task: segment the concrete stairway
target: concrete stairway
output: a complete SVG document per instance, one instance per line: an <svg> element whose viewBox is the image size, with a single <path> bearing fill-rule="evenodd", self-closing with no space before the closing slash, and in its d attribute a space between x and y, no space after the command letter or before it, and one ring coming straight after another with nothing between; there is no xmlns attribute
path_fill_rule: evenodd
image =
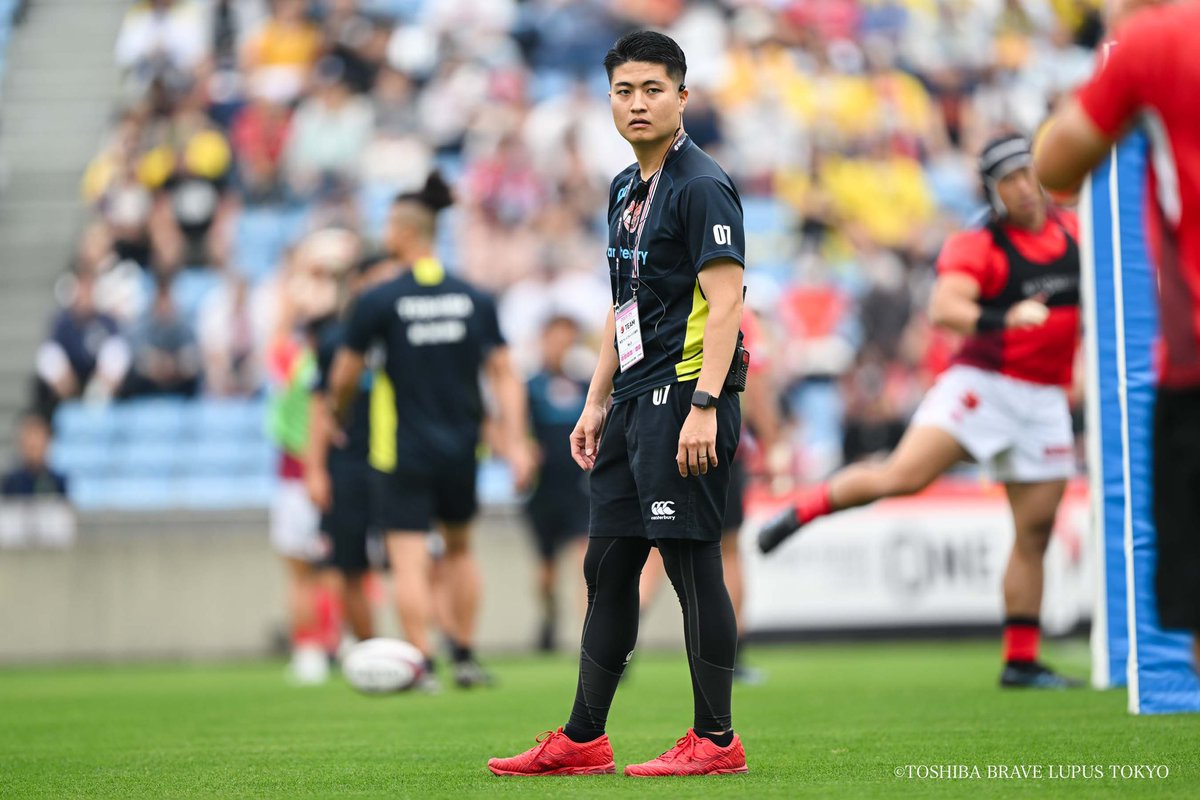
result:
<svg viewBox="0 0 1200 800"><path fill-rule="evenodd" d="M98 148L111 121L117 97L119 76L112 57L116 36L130 0L34 0L9 43L3 89L0 93L0 464L7 464L13 437L13 418L28 403L35 348L45 334L54 305L51 286L68 265L85 216L78 189L83 169Z"/></svg>

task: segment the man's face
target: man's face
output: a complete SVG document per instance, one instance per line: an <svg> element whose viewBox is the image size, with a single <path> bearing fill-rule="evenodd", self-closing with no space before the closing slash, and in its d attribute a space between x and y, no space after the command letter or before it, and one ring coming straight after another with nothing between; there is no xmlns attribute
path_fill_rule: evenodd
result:
<svg viewBox="0 0 1200 800"><path fill-rule="evenodd" d="M1023 225L1033 222L1044 210L1045 200L1041 189L1031 167L1023 167L1010 173L997 182L997 191L1009 217L1014 224Z"/></svg>
<svg viewBox="0 0 1200 800"><path fill-rule="evenodd" d="M686 89L680 91L678 82L671 79L663 65L636 61L623 64L614 69L609 93L614 123L621 136L634 145L654 143L672 137L681 124L681 116L686 105L688 93Z"/></svg>

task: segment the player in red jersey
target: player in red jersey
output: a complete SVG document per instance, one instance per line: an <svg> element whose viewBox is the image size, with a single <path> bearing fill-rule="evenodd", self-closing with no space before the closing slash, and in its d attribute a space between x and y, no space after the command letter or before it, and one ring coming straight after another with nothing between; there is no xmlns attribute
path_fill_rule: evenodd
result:
<svg viewBox="0 0 1200 800"><path fill-rule="evenodd" d="M1036 170L1049 189L1072 190L1107 156L1113 144L1135 122L1143 124L1152 147L1150 185L1145 216L1151 256L1158 273L1161 337L1154 429L1154 507L1159 553L1156 583L1160 620L1164 628L1193 631L1196 666L1200 669L1200 496L1200 325L1200 118L1200 33L1200 2L1154 3L1125 1L1117 10L1128 17L1117 24L1115 39L1106 45L1096 73L1080 92L1047 122L1038 141Z"/></svg>
<svg viewBox="0 0 1200 800"><path fill-rule="evenodd" d="M989 463L997 480L1005 483L1017 534L1003 581L1005 610L1003 686L1063 688L1082 684L1053 672L1038 661L1044 556L1065 485L1074 468L1073 439L1066 390L1071 381L1079 327L1077 221L1069 212L1050 209L1032 170L1029 143L1021 136L1004 136L989 143L980 156L980 173L993 211L986 226L949 237L940 255L929 315L935 324L967 336L952 364L930 390L894 453L885 462L852 464L803 494L800 502L773 520L759 534L759 549L768 553L803 525L819 517L883 498L916 494L961 460Z"/></svg>

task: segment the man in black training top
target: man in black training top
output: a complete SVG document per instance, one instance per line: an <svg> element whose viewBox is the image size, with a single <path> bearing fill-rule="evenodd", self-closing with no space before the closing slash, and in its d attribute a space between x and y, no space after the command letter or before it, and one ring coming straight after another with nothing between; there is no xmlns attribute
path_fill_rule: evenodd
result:
<svg viewBox="0 0 1200 800"><path fill-rule="evenodd" d="M634 32L621 38L605 58L614 124L633 149L637 162L616 177L610 189L608 258L614 302L584 410L571 436L572 455L582 468L591 471L589 544L584 567L588 596L576 697L569 721L522 755L489 761L490 771L500 775L605 774L616 770L605 729L609 707L637 639L640 573L651 547L658 547L684 613L685 635L694 696L695 725L658 759L626 767L625 774L642 777L746 772L744 749L731 724L731 693L737 634L733 609L723 580L720 541L731 463L739 438L740 410L735 390L726 388L738 343L743 293L744 237L741 202L730 178L682 130L682 116L687 100L685 55L673 40L655 32Z"/></svg>
<svg viewBox="0 0 1200 800"><path fill-rule="evenodd" d="M436 691L429 630L435 602L427 535L436 520L446 544L441 573L450 595L447 625L454 664L454 680L461 688L490 683L490 677L475 660L472 649L481 593L480 569L469 547L470 525L476 513L476 453L484 411L479 382L480 372L487 378L498 406L501 454L510 462L519 488L528 484L533 462L528 448L524 386L516 372L500 330L493 298L448 273L434 254L437 213L451 203L450 190L435 172L421 191L398 197L389 214L386 247L401 266L403 274L360 297L347 323L344 342L335 359L330 384L337 414L344 419L363 370L365 353L377 344L383 351L382 368L376 374L371 389L369 462L372 468L372 512L376 527L384 532L399 616L409 641L427 657L427 670L421 688Z"/></svg>

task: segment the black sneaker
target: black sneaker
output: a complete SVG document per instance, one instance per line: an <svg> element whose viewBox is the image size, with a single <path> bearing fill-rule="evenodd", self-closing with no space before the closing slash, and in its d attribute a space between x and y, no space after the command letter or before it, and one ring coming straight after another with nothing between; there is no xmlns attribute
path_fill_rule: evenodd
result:
<svg viewBox="0 0 1200 800"><path fill-rule="evenodd" d="M480 664L475 659L471 658L455 663L453 667L455 684L460 688L470 688L478 686L490 686L494 684L494 677Z"/></svg>
<svg viewBox="0 0 1200 800"><path fill-rule="evenodd" d="M1000 676L1000 686L1010 688L1057 689L1081 688L1086 685L1084 681L1059 674L1040 662L1007 662Z"/></svg>
<svg viewBox="0 0 1200 800"><path fill-rule="evenodd" d="M770 553L792 535L801 528L795 506L790 506L769 521L758 533L757 542L760 551L764 554Z"/></svg>

